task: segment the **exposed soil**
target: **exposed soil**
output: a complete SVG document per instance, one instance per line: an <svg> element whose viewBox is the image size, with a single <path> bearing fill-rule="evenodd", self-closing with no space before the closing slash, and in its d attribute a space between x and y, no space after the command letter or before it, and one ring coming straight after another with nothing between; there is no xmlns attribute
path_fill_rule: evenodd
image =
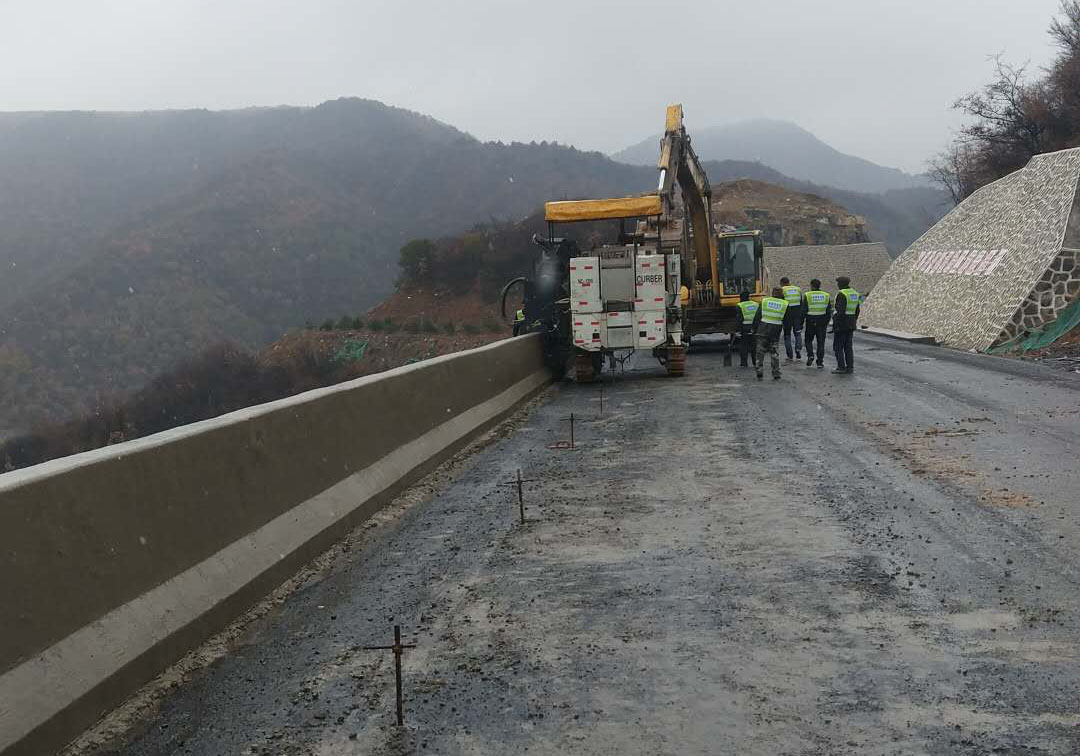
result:
<svg viewBox="0 0 1080 756"><path fill-rule="evenodd" d="M750 179L741 179L714 185L713 218L715 222L737 227L763 229L767 245L784 246L806 244L844 244L870 241L864 219L851 213L836 203L817 195L795 192L780 186Z"/></svg>
<svg viewBox="0 0 1080 756"><path fill-rule="evenodd" d="M414 286L400 289L367 313L366 319L391 318L401 325L413 320L429 320L441 325L453 322L459 330L470 324L478 328L495 322L503 323L498 302L486 297L477 289L462 294L439 290L435 288ZM508 316L511 316L511 307L516 307L518 303L507 298Z"/></svg>
<svg viewBox="0 0 1080 756"><path fill-rule="evenodd" d="M289 334L260 353L259 360L265 364L296 365L307 359L315 359L323 362L340 364L341 370L334 376L337 381L346 380L383 371L413 362L476 347L508 336L508 332L483 332L472 334L417 333L398 331L392 332L363 330L302 331Z"/></svg>
<svg viewBox="0 0 1080 756"><path fill-rule="evenodd" d="M1055 368L1080 373L1080 328L1074 328L1055 342L1042 349L1031 350L1024 353L1009 355L1021 360L1039 362Z"/></svg>
<svg viewBox="0 0 1080 756"><path fill-rule="evenodd" d="M458 295L413 287L400 290L362 317L364 327L359 329L310 329L291 332L259 353L259 361L265 365L277 365L287 368L310 361L333 366L333 381L337 382L380 372L413 362L480 346L511 335L512 323L503 322L496 306L476 291ZM508 300L508 309L518 303Z"/></svg>

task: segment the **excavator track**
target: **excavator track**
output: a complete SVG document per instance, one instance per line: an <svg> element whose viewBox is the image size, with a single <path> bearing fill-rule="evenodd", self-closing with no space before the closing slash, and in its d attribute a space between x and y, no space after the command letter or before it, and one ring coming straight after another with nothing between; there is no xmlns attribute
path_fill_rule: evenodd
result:
<svg viewBox="0 0 1080 756"><path fill-rule="evenodd" d="M686 347L681 345L679 346L669 346L667 349L667 355L665 364L668 375L674 377L680 377L685 374L686 354Z"/></svg>
<svg viewBox="0 0 1080 756"><path fill-rule="evenodd" d="M590 383L595 381L596 375L594 368L594 361L591 354L585 354L579 353L574 355L574 367L575 381L579 383Z"/></svg>

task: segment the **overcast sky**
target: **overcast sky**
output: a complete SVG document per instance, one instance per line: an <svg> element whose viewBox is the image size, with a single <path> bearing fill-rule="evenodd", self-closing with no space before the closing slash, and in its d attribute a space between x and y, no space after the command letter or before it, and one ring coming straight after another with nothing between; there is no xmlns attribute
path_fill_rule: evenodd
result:
<svg viewBox="0 0 1080 756"><path fill-rule="evenodd" d="M1047 29L1058 0L648 0L105 0L0 0L0 110L79 109L233 108L251 105L312 104L342 96L363 96L427 113L484 139L557 141L611 152L659 131L667 102L683 102L688 129L761 116L794 120L840 150L909 170L923 170L926 158L944 145L959 119L949 108L955 98L987 82L992 70L987 57L1000 52L1013 61L1044 65L1053 56Z"/></svg>

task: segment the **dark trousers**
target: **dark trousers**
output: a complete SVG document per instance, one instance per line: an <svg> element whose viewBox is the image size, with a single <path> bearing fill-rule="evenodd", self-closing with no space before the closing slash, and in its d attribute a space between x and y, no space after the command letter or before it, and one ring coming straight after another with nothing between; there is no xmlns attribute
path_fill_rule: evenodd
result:
<svg viewBox="0 0 1080 756"><path fill-rule="evenodd" d="M837 363L837 367L843 369L853 369L853 331L846 330L844 331L834 331L833 346L834 353Z"/></svg>
<svg viewBox="0 0 1080 756"><path fill-rule="evenodd" d="M822 365L824 360L826 335L828 326L828 318L823 315L818 316L807 316L805 324L805 349L808 357L815 355L814 344L816 339L816 360L818 365Z"/></svg>
<svg viewBox="0 0 1080 756"><path fill-rule="evenodd" d="M801 360L802 342L802 336L801 334L802 324L797 318L783 324L783 338L786 354L788 358L799 357Z"/></svg>
<svg viewBox="0 0 1080 756"><path fill-rule="evenodd" d="M748 365L748 356L756 367L757 363L755 340L756 339L754 334L748 331L741 331L739 339L739 346L740 366L744 367Z"/></svg>
<svg viewBox="0 0 1080 756"><path fill-rule="evenodd" d="M525 324L525 321L515 321L513 324L513 336L518 336Z"/></svg>

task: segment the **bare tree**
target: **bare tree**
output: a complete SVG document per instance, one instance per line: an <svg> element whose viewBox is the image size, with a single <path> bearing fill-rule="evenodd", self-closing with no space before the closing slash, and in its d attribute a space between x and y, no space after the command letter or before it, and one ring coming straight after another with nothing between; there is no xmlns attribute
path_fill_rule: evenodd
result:
<svg viewBox="0 0 1080 756"><path fill-rule="evenodd" d="M954 204L958 204L978 188L974 178L974 168L976 161L973 147L967 143L956 141L928 163L928 174L931 179L942 186L949 194Z"/></svg>
<svg viewBox="0 0 1080 756"><path fill-rule="evenodd" d="M1021 168L1034 156L1044 152L1080 146L1080 0L1061 0L1060 15L1051 22L1049 32L1060 51L1056 60L1038 77L1029 77L1024 66L1012 66L1000 56L994 57L994 77L988 85L957 100L953 106L967 115L968 119L952 145L931 161L929 167L931 176L947 190L955 202L961 201L981 186Z"/></svg>
<svg viewBox="0 0 1080 756"><path fill-rule="evenodd" d="M1043 113L1044 92L1041 84L1026 82L1024 66L1016 67L1004 62L1000 55L994 58L996 79L979 91L958 99L954 106L976 120L961 129L961 140L974 143L991 143L1015 150L1028 158L1042 151L1042 138L1045 125L1040 117Z"/></svg>
<svg viewBox="0 0 1080 756"><path fill-rule="evenodd" d="M1051 23L1049 30L1050 34L1067 55L1075 55L1080 54L1080 0L1061 0L1060 7L1061 18L1055 18Z"/></svg>

